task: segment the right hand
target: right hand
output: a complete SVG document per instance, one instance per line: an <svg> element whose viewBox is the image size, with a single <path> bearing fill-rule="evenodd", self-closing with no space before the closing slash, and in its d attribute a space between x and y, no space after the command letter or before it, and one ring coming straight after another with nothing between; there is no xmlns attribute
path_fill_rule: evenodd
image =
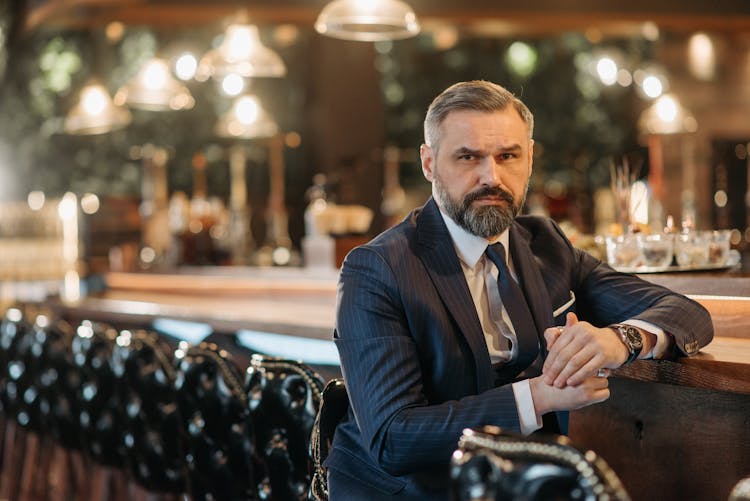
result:
<svg viewBox="0 0 750 501"><path fill-rule="evenodd" d="M535 410L538 416L553 411L565 411L577 409L596 403L602 402L609 398L610 394L608 386L608 379L604 377L591 376L583 380L583 382L575 386L566 386L562 388L547 384L544 380L544 376L539 376L529 380Z"/></svg>

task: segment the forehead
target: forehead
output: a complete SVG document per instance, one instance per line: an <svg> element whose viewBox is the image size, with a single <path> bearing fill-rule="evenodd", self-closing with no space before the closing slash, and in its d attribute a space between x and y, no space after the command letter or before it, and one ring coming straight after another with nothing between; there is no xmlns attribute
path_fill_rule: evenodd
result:
<svg viewBox="0 0 750 501"><path fill-rule="evenodd" d="M501 110L488 112L472 110L459 110L450 112L443 121L440 127L441 143L447 143L473 141L485 142L489 141L514 142L522 145L528 141L528 127L519 114L511 105Z"/></svg>

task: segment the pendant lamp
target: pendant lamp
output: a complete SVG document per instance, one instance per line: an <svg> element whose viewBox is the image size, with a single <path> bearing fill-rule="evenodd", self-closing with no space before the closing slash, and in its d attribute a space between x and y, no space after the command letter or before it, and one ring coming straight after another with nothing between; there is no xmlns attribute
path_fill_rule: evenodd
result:
<svg viewBox="0 0 750 501"><path fill-rule="evenodd" d="M646 134L673 134L689 132L695 132L697 129L697 123L694 117L679 101L673 94L664 94L654 101L652 105L641 113L638 124L641 131Z"/></svg>
<svg viewBox="0 0 750 501"><path fill-rule="evenodd" d="M232 24L227 29L223 41L219 47L208 52L201 58L196 75L196 80L205 81L210 77L221 78L229 74L237 74L243 77L283 77L286 73L286 67L280 56L261 42L257 26L249 24Z"/></svg>
<svg viewBox="0 0 750 501"><path fill-rule="evenodd" d="M96 82L92 81L82 89L79 101L67 114L64 124L64 131L69 134L82 135L89 135L106 133L127 126L131 120L131 115L129 111L115 104L104 86Z"/></svg>
<svg viewBox="0 0 750 501"><path fill-rule="evenodd" d="M322 10L315 24L315 29L321 34L335 38L359 41L378 41L402 39L412 37L419 33L420 27L415 14L409 5L399 0L333 0Z"/></svg>
<svg viewBox="0 0 750 501"><path fill-rule="evenodd" d="M218 136L226 138L251 139L272 137L278 133L279 129L277 124L264 109L256 96L247 94L235 99L230 109L218 121L215 127L215 132Z"/></svg>
<svg viewBox="0 0 750 501"><path fill-rule="evenodd" d="M132 80L118 90L114 98L115 104L120 105L126 104L133 108L155 111L190 109L194 106L195 102L189 90L172 76L166 62L159 58L152 58L143 66Z"/></svg>

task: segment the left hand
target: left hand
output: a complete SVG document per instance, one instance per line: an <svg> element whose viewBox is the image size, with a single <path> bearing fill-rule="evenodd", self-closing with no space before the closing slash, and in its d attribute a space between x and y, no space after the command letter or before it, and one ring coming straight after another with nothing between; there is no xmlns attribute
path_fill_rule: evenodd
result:
<svg viewBox="0 0 750 501"><path fill-rule="evenodd" d="M545 331L545 338L547 342L548 355L543 367L543 378L546 383L562 389L567 385L576 386L596 374L600 368L619 368L627 359L629 354L628 349L616 333L611 328L598 328L587 322L578 320L575 313L568 313L566 317L566 324L564 328L553 327Z"/></svg>

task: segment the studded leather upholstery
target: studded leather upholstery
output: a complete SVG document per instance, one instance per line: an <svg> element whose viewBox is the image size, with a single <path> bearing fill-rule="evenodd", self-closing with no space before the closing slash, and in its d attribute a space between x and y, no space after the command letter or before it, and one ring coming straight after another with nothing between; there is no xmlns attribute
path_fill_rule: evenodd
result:
<svg viewBox="0 0 750 501"><path fill-rule="evenodd" d="M179 410L187 436L187 450L186 459L191 495L197 499L241 499L250 500L258 498L253 431L249 407L241 382L241 373L232 361L228 353L209 343L202 343L198 346L180 348L175 352L176 362L176 377L175 381Z"/></svg>
<svg viewBox="0 0 750 501"><path fill-rule="evenodd" d="M318 501L328 501L327 469L322 465L329 453L336 427L346 413L349 405L348 396L344 380L339 378L335 378L328 381L324 388L319 408L312 431L310 448L313 460L313 475L310 487L309 498Z"/></svg>
<svg viewBox="0 0 750 501"><path fill-rule="evenodd" d="M451 463L452 499L459 501L474 499L480 492L482 499L523 499L531 501L540 501L552 499L605 499L625 501L630 499L616 474L606 463L592 451L581 452L564 436L523 437L505 433L496 427L488 426L475 430L465 430L460 440L458 449L453 455Z"/></svg>
<svg viewBox="0 0 750 501"><path fill-rule="evenodd" d="M24 388L29 376L23 355L28 352L29 340L32 335L32 326L19 309L11 308L6 313L0 325L0 403L2 407L2 411L5 415L15 417L23 397ZM28 417L27 422L20 424L28 425ZM21 353L18 352L21 345Z"/></svg>
<svg viewBox="0 0 750 501"><path fill-rule="evenodd" d="M39 372L38 376L40 408L45 424L45 430L63 447L80 450L83 446L83 437L79 427L80 407L78 391L81 387L81 379L80 368L73 362L72 343L76 334L71 326L65 321L57 320L41 328L37 325L32 353L39 358Z"/></svg>
<svg viewBox="0 0 750 501"><path fill-rule="evenodd" d="M112 355L112 368L119 381L119 399L122 403L121 412L123 428L123 440L128 466L134 479L150 491L180 493L186 491L187 474L184 451L184 435L178 410L175 386L175 371L171 348L154 333L141 330L131 331L122 331L117 338Z"/></svg>
<svg viewBox="0 0 750 501"><path fill-rule="evenodd" d="M123 465L125 456L123 431L122 406L117 389L117 381L111 362L117 331L110 326L84 321L78 327L72 343L73 361L80 371L81 380L78 395L80 407L79 426L86 452L101 464L118 467Z"/></svg>
<svg viewBox="0 0 750 501"><path fill-rule="evenodd" d="M271 493L273 501L300 500L306 499L311 478L310 437L321 398L324 382L317 373L303 363L291 360L253 355L245 376L245 385L254 424L257 452L265 465L262 491Z"/></svg>

